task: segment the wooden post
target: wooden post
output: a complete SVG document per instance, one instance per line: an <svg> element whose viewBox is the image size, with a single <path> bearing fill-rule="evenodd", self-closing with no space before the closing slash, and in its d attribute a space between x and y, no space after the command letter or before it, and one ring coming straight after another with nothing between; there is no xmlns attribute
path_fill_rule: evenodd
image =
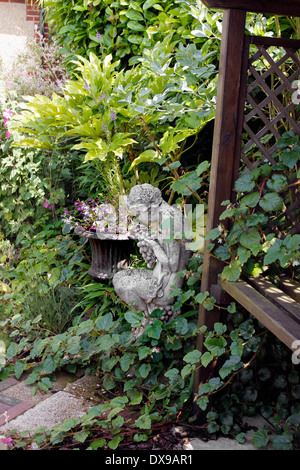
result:
<svg viewBox="0 0 300 470"><path fill-rule="evenodd" d="M206 233L219 225L219 217L225 208L220 204L227 199L231 200L231 192L234 179L239 167L240 157L241 130L239 124L239 108L243 58L243 49L245 34L245 28L246 12L242 10L228 10L224 11L220 60L216 112L211 167L207 222ZM204 257L201 292L211 291L211 287L217 285L217 278L223 267L223 263L209 255L206 251ZM200 305L198 327L205 325L211 330L215 322L219 320L219 308L208 312ZM196 394L200 385L206 382L213 372L213 368L201 368L195 373L194 388ZM197 348L202 352L204 348L203 344L204 336L199 334L197 340Z"/></svg>

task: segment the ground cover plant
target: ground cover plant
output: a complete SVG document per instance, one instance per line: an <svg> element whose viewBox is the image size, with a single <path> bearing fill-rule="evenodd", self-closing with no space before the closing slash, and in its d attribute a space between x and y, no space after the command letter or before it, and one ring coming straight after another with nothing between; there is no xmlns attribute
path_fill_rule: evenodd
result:
<svg viewBox="0 0 300 470"><path fill-rule="evenodd" d="M41 449L112 449L145 446L155 434L179 424L198 431L205 440L224 435L245 443L247 429L245 417L261 414L269 425L255 432L252 443L259 448L271 443L274 449L299 449L299 371L288 350L237 304L217 305L223 315L212 331L204 329L206 351L202 356L195 346L198 331L197 318L200 303L209 311L217 304L210 292L200 293L204 237L204 223L210 176L210 166L207 140L211 140L214 115L222 14L208 11L200 1L94 1L76 2L43 0L54 34L68 59L69 79L50 96L43 91L12 99L3 86L1 126L0 247L0 316L6 336L6 364L0 364L0 381L12 375L20 379L25 372L33 392L50 390L58 372L63 369L75 374L79 368L99 378L102 402L80 420L70 419L49 431L42 429L30 434L10 433L10 449L29 449L33 441ZM187 211L189 204L194 207L190 215L193 255L186 270L178 274L184 278L184 288L172 292L180 315L167 324L160 320L160 311L153 312L152 321L137 339L135 333L144 318L117 297L110 283L95 283L87 276L90 260L90 248L63 222L75 202L118 197L140 182L148 182L161 188L165 199ZM234 281L243 275L266 275L275 281L283 270L297 280L299 275L299 234L288 235L292 220L285 216L294 196L291 190L299 184L299 139L288 131L277 144L276 167L263 162L249 174L243 167L236 183L237 205L225 200L220 223L208 236L210 254L224 260L223 278ZM250 33L296 37L299 33L299 20L248 14L247 28ZM218 365L215 376L193 392L193 377L196 370L207 367L214 362ZM144 261L133 252L130 265L145 267ZM233 228L227 231L222 224L228 217ZM201 412L201 424L195 414L193 402ZM194 208L196 204L201 205L201 214Z"/></svg>

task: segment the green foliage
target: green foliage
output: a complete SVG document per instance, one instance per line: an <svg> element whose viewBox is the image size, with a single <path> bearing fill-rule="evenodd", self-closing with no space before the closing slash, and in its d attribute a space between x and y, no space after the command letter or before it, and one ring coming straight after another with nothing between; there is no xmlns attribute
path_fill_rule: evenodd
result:
<svg viewBox="0 0 300 470"><path fill-rule="evenodd" d="M262 335L259 326L254 324L252 319L247 325L240 324L244 337L250 326L255 327L256 333L249 341L243 352L243 362L247 364L241 370L227 386L223 393L215 393L215 398L211 409L207 415L207 420L209 424L208 431L212 438L220 433L224 435L235 437L241 443L245 443L245 433L243 425L247 421L247 417L258 416L265 420L265 426L254 432L251 442L256 448L265 448L266 446L280 450L288 450L297 449L299 445L299 418L300 414L299 397L299 372L291 362L289 350L272 336Z"/></svg>
<svg viewBox="0 0 300 470"><path fill-rule="evenodd" d="M96 164L102 179L116 194L125 191L125 176L121 174L120 162L131 162L130 170L135 169L136 182L139 178L136 167L143 163L166 163L168 158L173 165L179 161L188 138L197 135L207 122L214 118L215 84L215 73L214 66L208 63L202 53L196 49L195 45L179 46L177 52L173 52L174 44L168 36L163 43L157 43L152 50L145 50L139 64L126 71L117 71L118 63L113 61L110 55L102 61L91 53L89 59L78 58L76 63L78 72L77 79L68 81L64 89L64 96L53 95L52 100L44 96L26 97L23 110L11 125L11 129L16 129L23 135L14 141L15 146L43 149L78 150L83 152L85 162ZM203 61L199 69L199 60Z"/></svg>
<svg viewBox="0 0 300 470"><path fill-rule="evenodd" d="M75 289L62 284L55 287L49 287L37 280L29 286L29 293L22 305L23 313L25 318L34 319L39 319L39 323L45 328L55 334L61 334L72 322L72 320L76 314L76 310L75 305L78 298L78 293Z"/></svg>
<svg viewBox="0 0 300 470"><path fill-rule="evenodd" d="M0 311L10 316L17 312L22 312L25 307L29 305L33 306L32 301L38 308L38 303L39 289L44 292L50 303L44 306L45 311L51 316L51 307L53 307L53 297L51 301L51 296L56 288L60 289L64 286L69 285L75 286L77 282L76 277L80 276L82 270L86 270L88 256L80 245L75 245L72 239L60 236L56 237L58 227L52 226L45 227L43 232L41 232L26 243L17 256L13 256L11 252L12 248L9 248L11 254L7 253L4 264L0 264L1 272L0 270L1 291L4 292L0 301ZM54 290L51 295L49 288ZM62 224L58 224L61 230Z"/></svg>
<svg viewBox="0 0 300 470"><path fill-rule="evenodd" d="M277 143L277 152L273 156L277 162L273 165L263 162L250 172L246 171L236 180L235 189L237 193L237 203L233 204L225 200L223 204L227 206L225 210L220 217L220 226L207 234L207 239L217 240L218 244L212 243L210 247L214 254L226 263L222 273L223 280L237 281L243 273L249 276L256 277L262 274L272 276L275 280L277 275L285 271L295 278L299 278L299 257L300 237L293 228L297 220L297 212L292 208L295 201L295 193L290 190L299 184L299 173L298 168L300 157L299 138L287 131ZM228 218L232 224L229 230L221 223Z"/></svg>
<svg viewBox="0 0 300 470"><path fill-rule="evenodd" d="M157 42L161 42L171 33L175 42L179 41L183 44L193 41L197 44L204 45L207 38L220 40L220 23L221 13L210 14L200 1L193 2L178 0L138 0L133 2L125 0L96 0L81 1L74 4L68 0L47 0L42 4L46 9L48 21L55 32L55 36L63 47L65 52L72 57L72 53L88 56L90 52L104 56L111 53L115 59L121 59L121 66L125 68L128 64L132 64L136 61L136 57L141 56L144 49L151 49Z"/></svg>

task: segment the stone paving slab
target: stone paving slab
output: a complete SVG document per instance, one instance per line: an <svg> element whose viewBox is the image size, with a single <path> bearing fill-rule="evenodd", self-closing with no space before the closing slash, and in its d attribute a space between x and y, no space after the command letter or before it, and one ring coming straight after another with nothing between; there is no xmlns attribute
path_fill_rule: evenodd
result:
<svg viewBox="0 0 300 470"><path fill-rule="evenodd" d="M15 381L10 388L7 388L4 393L7 396L15 398L32 403L35 405L46 399L51 396L56 392L64 390L71 382L75 380L74 375L67 373L59 373L56 375L56 379L51 390L47 392L39 390L38 389L34 395L32 393L32 385L26 385L24 377L20 381ZM0 391L1 394L1 388Z"/></svg>
<svg viewBox="0 0 300 470"><path fill-rule="evenodd" d="M0 427L13 420L27 411L35 407L39 403L52 396L59 391L63 390L74 379L74 375L66 373L59 373L56 380L53 385L53 390L48 392L38 391L33 395L31 392L32 389L32 385L26 385L25 381L26 373L22 379L18 380L13 377L8 378L1 382L0 383Z"/></svg>
<svg viewBox="0 0 300 470"><path fill-rule="evenodd" d="M85 400L77 398L70 394L63 391L61 391L54 394L18 416L13 420L0 427L0 433L4 433L7 430L16 429L20 432L25 431L34 431L42 427L50 429L57 425L61 424L65 419L72 418L81 418L86 414L91 406L91 403Z"/></svg>

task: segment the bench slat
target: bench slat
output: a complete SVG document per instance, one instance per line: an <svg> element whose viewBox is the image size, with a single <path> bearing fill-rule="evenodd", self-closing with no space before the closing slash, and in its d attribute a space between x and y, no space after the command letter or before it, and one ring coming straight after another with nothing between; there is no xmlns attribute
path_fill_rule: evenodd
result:
<svg viewBox="0 0 300 470"><path fill-rule="evenodd" d="M286 277L282 277L278 282L279 286L284 292L295 300L299 303L300 303L300 284L291 279Z"/></svg>
<svg viewBox="0 0 300 470"><path fill-rule="evenodd" d="M257 291L250 285L244 281L230 282L220 279L220 285L227 293L247 310L263 324L268 329L288 347L293 350L293 342L300 339L300 324L292 318Z"/></svg>
<svg viewBox="0 0 300 470"><path fill-rule="evenodd" d="M271 282L265 279L261 278L259 279L249 279L249 283L257 290L269 300L280 308L285 310L287 314L293 318L300 323L300 305L292 298L277 287Z"/></svg>

